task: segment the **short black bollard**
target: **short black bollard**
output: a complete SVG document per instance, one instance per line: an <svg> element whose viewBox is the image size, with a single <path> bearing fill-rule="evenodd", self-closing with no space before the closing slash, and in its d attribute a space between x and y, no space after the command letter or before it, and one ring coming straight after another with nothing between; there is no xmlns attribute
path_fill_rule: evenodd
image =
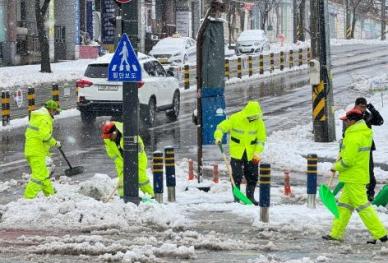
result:
<svg viewBox="0 0 388 263"><path fill-rule="evenodd" d="M59 89L58 84L54 83L52 85L52 100L56 101L59 105Z"/></svg>
<svg viewBox="0 0 388 263"><path fill-rule="evenodd" d="M259 73L260 75L264 74L264 57L261 53L259 56Z"/></svg>
<svg viewBox="0 0 388 263"><path fill-rule="evenodd" d="M163 175L164 171L163 166L163 153L160 151L155 151L153 154L153 163L152 167L153 175L153 185L155 196L156 201L160 203L163 203Z"/></svg>
<svg viewBox="0 0 388 263"><path fill-rule="evenodd" d="M175 169L175 165L174 148L170 146L166 146L164 150L164 161L166 173L166 182L168 193L168 201L171 202L175 202L176 200L175 190L176 184Z"/></svg>
<svg viewBox="0 0 388 263"><path fill-rule="evenodd" d="M230 66L229 59L225 59L225 66L224 64L225 72L225 77L226 79L230 79Z"/></svg>
<svg viewBox="0 0 388 263"><path fill-rule="evenodd" d="M1 110L2 116L2 126L6 126L9 124L10 120L10 92L7 90L1 92L1 104L2 112Z"/></svg>
<svg viewBox="0 0 388 263"><path fill-rule="evenodd" d="M269 164L264 163L260 164L260 176L259 180L260 190L260 198L259 202L260 210L260 221L265 222L269 222L269 217L270 197L271 175L271 168L270 164Z"/></svg>
<svg viewBox="0 0 388 263"><path fill-rule="evenodd" d="M238 57L237 64L237 77L241 79L242 77L242 61L241 57Z"/></svg>
<svg viewBox="0 0 388 263"><path fill-rule="evenodd" d="M280 53L280 70L283 71L284 69L284 53L282 50Z"/></svg>
<svg viewBox="0 0 388 263"><path fill-rule="evenodd" d="M29 118L30 116L31 112L36 109L35 102L35 89L31 87L28 88L28 93L27 97L28 101L28 106Z"/></svg>
<svg viewBox="0 0 388 263"><path fill-rule="evenodd" d="M253 74L253 61L252 56L250 56L248 57L248 61L249 69L248 67L249 71L249 76L250 78Z"/></svg>
<svg viewBox="0 0 388 263"><path fill-rule="evenodd" d="M270 53L270 72L273 72L274 70L274 53Z"/></svg>
<svg viewBox="0 0 388 263"><path fill-rule="evenodd" d="M299 50L299 58L298 56L299 60L299 66L302 66L303 64L303 50L301 47Z"/></svg>
<svg viewBox="0 0 388 263"><path fill-rule="evenodd" d="M294 64L293 50L289 50L289 68L293 68Z"/></svg>
<svg viewBox="0 0 388 263"><path fill-rule="evenodd" d="M184 71L183 69L184 75L184 89L189 89L190 87L190 69L189 65L184 65Z"/></svg>
<svg viewBox="0 0 388 263"><path fill-rule="evenodd" d="M315 208L316 206L316 202L317 182L317 163L318 159L316 154L309 154L307 157L307 207L311 208Z"/></svg>

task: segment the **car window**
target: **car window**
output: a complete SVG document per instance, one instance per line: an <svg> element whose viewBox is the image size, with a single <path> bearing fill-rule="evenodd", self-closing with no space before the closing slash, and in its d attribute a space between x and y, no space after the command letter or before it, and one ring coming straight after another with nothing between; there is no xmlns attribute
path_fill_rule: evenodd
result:
<svg viewBox="0 0 388 263"><path fill-rule="evenodd" d="M144 63L143 68L144 66L144 69L150 77L151 76L156 76L156 71L154 63L151 62L153 61L149 61L149 62Z"/></svg>
<svg viewBox="0 0 388 263"><path fill-rule="evenodd" d="M89 64L87 68L84 75L87 77L92 78L107 78L108 70L108 64Z"/></svg>
<svg viewBox="0 0 388 263"><path fill-rule="evenodd" d="M164 76L165 78L166 74L166 73L164 69L158 61L153 61L154 67L156 71L158 77L159 76Z"/></svg>

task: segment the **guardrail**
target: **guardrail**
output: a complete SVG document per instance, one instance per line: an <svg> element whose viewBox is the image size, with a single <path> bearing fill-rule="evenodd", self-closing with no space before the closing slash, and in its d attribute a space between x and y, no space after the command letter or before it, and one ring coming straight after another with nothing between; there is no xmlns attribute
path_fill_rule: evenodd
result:
<svg viewBox="0 0 388 263"><path fill-rule="evenodd" d="M252 77L256 74L263 75L267 72L271 73L277 70L282 71L305 65L307 65L311 57L311 53L310 48L302 48L295 50L291 49L287 51L280 51L277 53L266 53L258 55L240 56L239 57L225 58L225 79L228 80L232 78L236 78L241 79L245 76ZM180 83L180 86L185 89L189 89L191 85L196 85L196 65L186 65L174 68L176 76Z"/></svg>

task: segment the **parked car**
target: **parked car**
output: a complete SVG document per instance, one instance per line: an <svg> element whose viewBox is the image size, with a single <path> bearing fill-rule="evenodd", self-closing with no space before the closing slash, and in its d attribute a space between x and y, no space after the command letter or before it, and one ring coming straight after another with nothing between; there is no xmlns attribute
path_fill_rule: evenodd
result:
<svg viewBox="0 0 388 263"><path fill-rule="evenodd" d="M187 37L180 37L169 37L162 39L153 47L149 53L152 56L158 59L161 64L176 64L180 65L185 64L188 62L194 62L196 59L196 43L194 39Z"/></svg>
<svg viewBox="0 0 388 263"><path fill-rule="evenodd" d="M245 54L258 53L262 52L265 48L268 48L269 44L268 40L263 30L248 30L241 32L241 33L238 38L236 44L236 55Z"/></svg>
<svg viewBox="0 0 388 263"><path fill-rule="evenodd" d="M231 57L235 55L235 50L234 48L230 49L228 44L225 44L225 49L224 47L225 51L225 57Z"/></svg>
<svg viewBox="0 0 388 263"><path fill-rule="evenodd" d="M94 121L97 116L121 116L122 112L122 84L118 82L111 82L107 80L108 66L114 54L107 54L97 59L88 65L83 78L76 82L78 90L77 107L81 114L81 118L84 123L89 123ZM143 85L138 92L138 96L140 107L140 115L147 126L151 127L155 124L156 112L160 111L164 111L170 120L177 120L180 109L180 94L178 81L173 76L173 72L166 72L160 63L154 58L138 52L138 58L142 68Z"/></svg>

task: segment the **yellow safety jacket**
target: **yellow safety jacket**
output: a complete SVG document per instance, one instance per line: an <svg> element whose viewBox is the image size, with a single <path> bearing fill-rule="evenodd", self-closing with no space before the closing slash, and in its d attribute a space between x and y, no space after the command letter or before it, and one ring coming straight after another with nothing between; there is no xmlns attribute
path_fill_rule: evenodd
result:
<svg viewBox="0 0 388 263"><path fill-rule="evenodd" d="M367 126L364 120L360 120L346 129L340 152L339 160L334 164L335 168L339 173L339 181L348 183L369 184L369 167L370 151L372 144L373 131Z"/></svg>
<svg viewBox="0 0 388 263"><path fill-rule="evenodd" d="M52 134L53 132L53 119L48 111L45 107L39 109L31 112L30 120L25 133L25 146L24 153L26 157L37 156L42 156L44 157L49 155L49 148L55 146L56 142Z"/></svg>
<svg viewBox="0 0 388 263"><path fill-rule="evenodd" d="M110 140L111 139L104 139L105 148L108 155L114 162L115 164L117 174L120 176L123 174L123 158L122 154L120 150L124 149L123 135L120 140L120 148L117 146L115 142ZM138 144L138 166L140 167L147 166L147 156L144 149L144 144L140 136L137 136ZM119 122L114 122L116 127L121 132L119 133L123 134L123 123Z"/></svg>
<svg viewBox="0 0 388 263"><path fill-rule="evenodd" d="M262 111L260 105L257 101L249 101L245 108L239 112L233 114L227 119L218 124L213 137L217 140L221 140L224 133L229 133L230 153L232 158L241 160L244 153L246 151L248 161L252 160L254 153L259 154L263 152L266 139L266 130L264 122L262 118ZM250 119L254 121L249 121Z"/></svg>

